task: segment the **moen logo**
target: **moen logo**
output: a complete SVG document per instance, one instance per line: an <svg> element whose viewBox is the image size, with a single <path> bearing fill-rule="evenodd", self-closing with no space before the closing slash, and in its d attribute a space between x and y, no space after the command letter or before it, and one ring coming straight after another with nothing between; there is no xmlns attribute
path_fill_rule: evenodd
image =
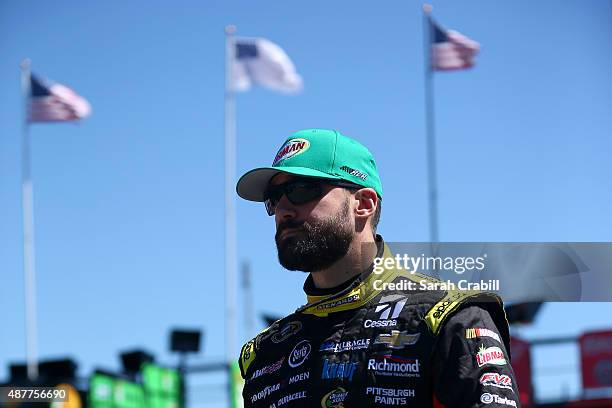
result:
<svg viewBox="0 0 612 408"><path fill-rule="evenodd" d="M311 350L311 343L307 340L303 340L295 345L290 354L288 361L289 365L294 368L299 366L304 363L305 360L309 357Z"/></svg>
<svg viewBox="0 0 612 408"><path fill-rule="evenodd" d="M308 140L299 138L286 141L281 147L277 153L273 162L273 166L281 161L298 155L308 150L310 146L310 142Z"/></svg>
<svg viewBox="0 0 612 408"><path fill-rule="evenodd" d="M280 343L298 332L302 329L302 323L298 321L293 321L286 324L277 332L270 339L275 343Z"/></svg>
<svg viewBox="0 0 612 408"><path fill-rule="evenodd" d="M508 375L496 373L487 372L482 375L479 380L480 383L485 386L491 386L499 388L509 389L513 391L512 384L512 379Z"/></svg>
<svg viewBox="0 0 612 408"><path fill-rule="evenodd" d="M377 327L388 327L397 325L397 319L406 303L408 298L404 295L388 295L381 298L375 310L376 313L380 313L378 320L374 320L368 319L364 321L364 328Z"/></svg>
<svg viewBox="0 0 612 408"><path fill-rule="evenodd" d="M383 333L378 335L375 339L374 344L383 344L390 348L395 349L401 349L407 346L416 344L420 336L420 333L408 334L406 331L392 330L391 333Z"/></svg>
<svg viewBox="0 0 612 408"><path fill-rule="evenodd" d="M323 396L321 403L321 408L339 408L344 407L344 402L348 394L348 393L343 387L339 387Z"/></svg>
<svg viewBox="0 0 612 408"><path fill-rule="evenodd" d="M491 347L487 348L483 344L476 355L476 359L479 368L485 365L506 365L507 363L505 356L502 350L498 347Z"/></svg>

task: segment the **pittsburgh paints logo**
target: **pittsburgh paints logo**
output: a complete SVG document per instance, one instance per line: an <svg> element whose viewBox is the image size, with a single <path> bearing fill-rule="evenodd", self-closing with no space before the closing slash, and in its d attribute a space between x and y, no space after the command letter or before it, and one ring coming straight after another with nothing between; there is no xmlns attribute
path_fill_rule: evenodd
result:
<svg viewBox="0 0 612 408"><path fill-rule="evenodd" d="M310 146L310 143L307 139L297 138L286 141L281 147L277 153L274 160L272 165L274 166L281 161L285 160L303 153L308 150Z"/></svg>

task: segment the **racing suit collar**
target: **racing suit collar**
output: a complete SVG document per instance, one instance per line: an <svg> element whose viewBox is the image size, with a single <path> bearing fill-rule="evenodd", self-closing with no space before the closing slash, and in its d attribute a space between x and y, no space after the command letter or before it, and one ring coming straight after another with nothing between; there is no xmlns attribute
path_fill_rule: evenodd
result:
<svg viewBox="0 0 612 408"><path fill-rule="evenodd" d="M339 312L359 308L371 300L381 291L374 289L374 281L390 282L402 273L396 269L386 269L380 274L373 274L373 263L359 275L352 280L339 286L337 291L333 293L325 295L315 295L309 293L310 287L315 287L313 283L308 281L313 279L309 276L304 286L307 296L308 303L297 310L298 313L311 314L322 317L326 316L331 313ZM378 251L376 257L380 257L385 258L393 256L389 248L384 242L381 236L377 235L376 240Z"/></svg>
<svg viewBox="0 0 612 408"><path fill-rule="evenodd" d="M373 264L370 264L367 268L358 275L354 276L342 283L332 288L317 288L315 285L311 274L309 274L303 285L303 289L308 298L308 303L319 300L330 295L333 295L341 292L350 286L356 281L365 279L373 271ZM376 257L381 257L383 254L385 244L381 235L377 234L375 238L375 242L377 249Z"/></svg>

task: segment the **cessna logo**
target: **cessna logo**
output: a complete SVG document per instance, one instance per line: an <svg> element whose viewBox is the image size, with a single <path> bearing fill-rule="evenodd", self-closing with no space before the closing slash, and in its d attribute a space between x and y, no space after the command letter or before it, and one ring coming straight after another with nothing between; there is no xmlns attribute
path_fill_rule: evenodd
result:
<svg viewBox="0 0 612 408"><path fill-rule="evenodd" d="M310 145L310 141L300 138L289 140L283 144L277 153L274 160L272 165L274 166L281 161L298 155L308 150Z"/></svg>
<svg viewBox="0 0 612 408"><path fill-rule="evenodd" d="M381 320L392 319L396 319L399 315L404 306L407 301L407 297L403 295L387 295L389 296L384 296L380 299L379 304L376 308L375 313L381 312L379 319ZM394 305L391 303L395 302Z"/></svg>
<svg viewBox="0 0 612 408"><path fill-rule="evenodd" d="M380 313L378 320L374 320L368 319L364 321L364 328L384 327L397 326L397 319L407 301L407 296L403 295L388 295L381 298L375 310L376 313Z"/></svg>
<svg viewBox="0 0 612 408"><path fill-rule="evenodd" d="M413 334L409 334L404 331L392 330L392 333L383 333L378 335L375 339L374 344L383 344L390 348L395 349L401 349L406 346L413 345L417 342L420 336L420 333Z"/></svg>

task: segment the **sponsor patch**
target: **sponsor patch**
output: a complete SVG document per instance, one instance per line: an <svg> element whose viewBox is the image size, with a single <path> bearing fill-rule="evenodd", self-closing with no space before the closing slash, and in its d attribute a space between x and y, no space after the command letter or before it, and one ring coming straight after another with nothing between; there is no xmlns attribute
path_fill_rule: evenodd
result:
<svg viewBox="0 0 612 408"><path fill-rule="evenodd" d="M405 377L420 377L420 363L418 359L407 359L402 357L389 355L384 355L369 359L367 369L378 375L384 376Z"/></svg>
<svg viewBox="0 0 612 408"><path fill-rule="evenodd" d="M377 320L368 319L364 321L364 328L387 327L391 327L397 325L397 319L406 303L408 298L404 295L389 295L381 297L377 306L376 305L375 313L380 313Z"/></svg>
<svg viewBox="0 0 612 408"><path fill-rule="evenodd" d="M374 397L373 399L374 403L386 404L387 405L407 405L407 398L415 397L415 389L399 389L376 387L366 387L366 394Z"/></svg>
<svg viewBox="0 0 612 408"><path fill-rule="evenodd" d="M282 357L281 359L260 369L255 370L251 376L251 380L252 380L259 377L264 375L273 373L277 371L281 368L283 363L286 357Z"/></svg>
<svg viewBox="0 0 612 408"><path fill-rule="evenodd" d="M358 366L359 362L334 362L328 359L324 359L321 377L322 380L331 379L345 379L349 381L352 381L355 372Z"/></svg>
<svg viewBox="0 0 612 408"><path fill-rule="evenodd" d="M357 350L364 349L368 348L370 344L370 339L357 339L355 340L349 340L340 342L328 341L321 344L319 351L331 351L335 353L340 353L340 352Z"/></svg>
<svg viewBox="0 0 612 408"><path fill-rule="evenodd" d="M512 385L512 380L509 376L504 374L494 373L487 372L482 375L479 380L480 384L484 386L492 386L494 387L513 390Z"/></svg>
<svg viewBox="0 0 612 408"><path fill-rule="evenodd" d="M506 365L507 363L505 356L502 350L498 347L489 347L487 348L483 344L476 355L476 359L479 368L485 365Z"/></svg>
<svg viewBox="0 0 612 408"><path fill-rule="evenodd" d="M390 348L395 349L402 349L406 346L408 346L416 344L420 336L420 333L408 334L406 331L392 330L391 333L382 333L377 336L374 341L374 344L383 344Z"/></svg>
<svg viewBox="0 0 612 408"><path fill-rule="evenodd" d="M466 339L473 339L481 337L489 337L494 339L501 343L501 340L499 335L493 331L489 329L483 328L469 328L467 329L466 330Z"/></svg>
<svg viewBox="0 0 612 408"><path fill-rule="evenodd" d="M292 139L285 142L278 151L276 155L272 165L274 166L279 163L279 162L298 155L308 150L310 146L310 142L308 140L300 138L295 138L297 139Z"/></svg>
<svg viewBox="0 0 612 408"><path fill-rule="evenodd" d="M344 171L351 175L359 178L363 180L367 180L368 175L358 170L351 168L347 166L342 166L341 165L340 170Z"/></svg>
<svg viewBox="0 0 612 408"><path fill-rule="evenodd" d="M251 399L251 403L255 403L256 401L264 399L274 392L279 390L282 384L278 383L276 384L267 386L258 392L252 395L250 399Z"/></svg>
<svg viewBox="0 0 612 408"><path fill-rule="evenodd" d="M299 391L301 392L296 392L282 397L278 400L276 404L272 403L269 408L274 408L282 406L290 402L301 399L306 398L306 391Z"/></svg>
<svg viewBox="0 0 612 408"><path fill-rule="evenodd" d="M348 393L343 387L339 387L323 396L321 403L321 408L339 408L344 407L344 402L348 394Z"/></svg>
<svg viewBox="0 0 612 408"><path fill-rule="evenodd" d="M480 400L482 403L487 404L495 403L498 404L511 406L516 408L518 406L517 405L516 401L500 396L496 394L485 393L481 395Z"/></svg>
<svg viewBox="0 0 612 408"><path fill-rule="evenodd" d="M296 344L292 350L289 357L288 362L289 366L294 368L299 366L303 364L308 358L310 354L311 350L311 343L307 340L303 340Z"/></svg>
<svg viewBox="0 0 612 408"><path fill-rule="evenodd" d="M289 385L299 382L303 381L308 380L310 376L310 372L306 371L289 377L288 382Z"/></svg>
<svg viewBox="0 0 612 408"><path fill-rule="evenodd" d="M272 342L277 343L277 344L282 342L293 335L299 332L302 328L302 323L298 321L293 321L287 323L277 332L271 337Z"/></svg>
<svg viewBox="0 0 612 408"><path fill-rule="evenodd" d="M360 298L359 292L350 296L340 299L321 304L316 307L315 310L320 311L324 310L331 309L347 304L358 302Z"/></svg>

